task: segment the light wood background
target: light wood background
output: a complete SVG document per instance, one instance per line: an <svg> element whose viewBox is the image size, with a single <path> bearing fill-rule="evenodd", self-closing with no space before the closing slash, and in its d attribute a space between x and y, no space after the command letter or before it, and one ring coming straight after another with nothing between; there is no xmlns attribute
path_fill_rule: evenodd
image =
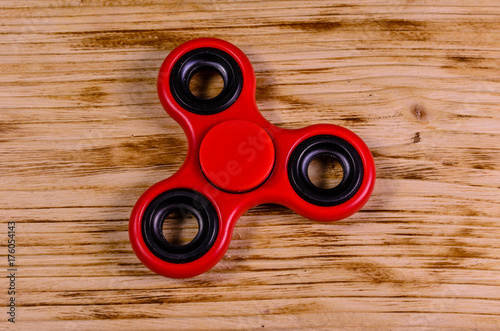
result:
<svg viewBox="0 0 500 331"><path fill-rule="evenodd" d="M45 330L324 329L385 330L389 329L498 330L500 326L500 2L493 0L230 1L48 0L34 1L6 0L0 2L0 240L2 244L1 329ZM129 213L140 194L154 183L175 173L187 153L183 130L163 111L156 94L156 74L167 53L183 42L198 37L218 37L233 43L245 52L257 71L257 103L266 118L281 127L294 128L325 122L343 125L361 136L373 152L378 172L374 195L363 210L346 220L327 224L309 221L280 206L263 206L250 210L239 220L227 255L211 272L189 280L173 280L153 274L138 261L130 247L127 230ZM6 243L8 221L17 222L17 324L7 323Z"/></svg>

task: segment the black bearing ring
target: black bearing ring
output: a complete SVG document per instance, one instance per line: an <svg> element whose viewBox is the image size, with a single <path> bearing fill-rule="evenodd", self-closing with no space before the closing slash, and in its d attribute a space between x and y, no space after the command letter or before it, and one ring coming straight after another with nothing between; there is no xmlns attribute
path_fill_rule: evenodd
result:
<svg viewBox="0 0 500 331"><path fill-rule="evenodd" d="M357 192L361 185L363 177L363 166L361 157L354 147L344 139L331 135L319 135L307 139L300 143L292 152L288 165L288 172L290 183L297 194L302 198L312 204L320 206L335 206L347 201ZM321 155L328 155L338 160L343 169L343 178L337 186L329 189L320 188L312 183L308 175L308 168L312 160Z"/></svg>
<svg viewBox="0 0 500 331"><path fill-rule="evenodd" d="M243 76L240 67L234 58L219 49L206 47L195 49L186 53L176 62L172 68L169 81L171 92L176 102L183 108L193 113L201 115L209 115L219 113L230 107L237 99L241 92L243 84ZM197 72L209 68L214 69L223 77L224 86L221 92L215 97L208 99L203 99L196 96L190 91L189 84L191 79Z"/></svg>
<svg viewBox="0 0 500 331"><path fill-rule="evenodd" d="M147 207L142 218L142 233L145 243L153 254L162 260L173 263L185 263L193 261L201 257L211 248L215 241L218 233L219 221L217 213L212 203L204 196L196 191L185 189L174 189L165 192L157 196ZM175 210L179 210L192 213L197 218L199 231L192 241L184 245L179 245L173 244L167 241L163 234L163 225L165 218Z"/></svg>

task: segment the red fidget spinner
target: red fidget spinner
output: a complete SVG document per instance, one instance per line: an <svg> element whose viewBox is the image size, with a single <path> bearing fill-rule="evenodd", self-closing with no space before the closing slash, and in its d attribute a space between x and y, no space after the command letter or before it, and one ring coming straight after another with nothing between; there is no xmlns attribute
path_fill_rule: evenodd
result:
<svg viewBox="0 0 500 331"><path fill-rule="evenodd" d="M218 39L204 38L187 42L172 51L161 66L158 79L158 92L160 100L167 113L180 124L187 136L188 152L184 164L174 175L152 186L138 200L131 214L129 229L131 244L138 258L152 271L168 277L181 278L196 276L208 270L221 260L230 243L234 226L241 215L251 207L265 203L285 205L304 217L319 221L333 221L345 218L358 211L369 199L375 183L375 166L370 150L356 134L342 127L329 124L315 125L295 130L281 129L268 122L259 112L255 102L256 79L251 63L241 50L229 43ZM163 224L167 216L178 210L193 214L198 221L198 232L192 241L183 246L168 242L163 233ZM313 159L325 155L332 157L342 165L343 178L336 187L325 189L314 185L308 176L307 169ZM216 70L224 80L222 91L215 97L208 99L199 98L190 91L189 83L194 74L206 68Z"/></svg>

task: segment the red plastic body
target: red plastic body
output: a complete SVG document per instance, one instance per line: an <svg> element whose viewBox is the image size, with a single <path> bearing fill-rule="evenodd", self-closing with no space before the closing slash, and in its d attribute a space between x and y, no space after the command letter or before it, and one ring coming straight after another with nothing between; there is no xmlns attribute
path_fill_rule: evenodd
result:
<svg viewBox="0 0 500 331"><path fill-rule="evenodd" d="M258 110L255 99L256 81L252 65L244 54L234 45L218 39L205 38L190 41L173 50L168 56L161 67L158 78L158 91L160 100L167 113L178 122L186 133L188 144L188 152L185 162L175 174L149 188L138 200L131 214L129 230L132 247L140 260L152 271L165 276L175 278L184 278L198 275L210 269L221 260L229 246L234 226L241 215L250 208L259 204L268 203L284 205L306 218L318 221L333 221L345 218L358 211L368 200L373 190L375 179L375 166L370 150L356 134L340 126L328 124L315 125L295 130L290 130L279 128L268 122ZM163 261L150 252L143 239L141 229L141 221L145 209L152 200L161 193L174 188L183 188L195 190L206 196L215 206L219 219L219 231L215 243L205 255L191 262L179 264ZM290 183L287 171L287 162L294 147L309 137L323 134L338 136L351 144L361 156L364 169L363 179L360 188L352 198L340 205L325 207L314 205L304 200L295 192ZM228 109L213 115L199 115L186 111L177 104L172 96L169 86L169 76L173 65L185 52L202 47L217 48L231 55L237 62L241 68L243 76L243 86L240 96ZM223 135L225 131L216 127L230 124L240 134L235 140L240 142L240 146L246 135L251 136L246 147L247 153L234 153L235 146L231 144L231 135ZM226 152L232 150L233 158Z"/></svg>

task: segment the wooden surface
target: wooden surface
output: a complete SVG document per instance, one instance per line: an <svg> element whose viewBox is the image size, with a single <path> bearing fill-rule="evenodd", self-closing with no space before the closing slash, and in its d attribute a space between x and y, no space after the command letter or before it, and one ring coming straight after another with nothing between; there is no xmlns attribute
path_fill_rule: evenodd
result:
<svg viewBox="0 0 500 331"><path fill-rule="evenodd" d="M289 329L389 329L500 330L500 6L496 0L242 1L101 1L97 0L11 1L0 2L0 181L2 264L0 329L32 330ZM249 211L239 220L227 255L211 272L189 280L173 280L153 274L138 261L129 244L127 228L130 210L143 190L176 172L187 153L184 132L163 110L156 95L156 74L167 53L184 41L204 36L226 39L241 48L253 63L257 78L257 103L266 118L281 127L294 128L325 122L343 125L361 136L373 152L378 172L374 196L360 212L345 220L328 224L309 221L280 206L260 206ZM16 222L16 325L7 322L7 222Z"/></svg>

